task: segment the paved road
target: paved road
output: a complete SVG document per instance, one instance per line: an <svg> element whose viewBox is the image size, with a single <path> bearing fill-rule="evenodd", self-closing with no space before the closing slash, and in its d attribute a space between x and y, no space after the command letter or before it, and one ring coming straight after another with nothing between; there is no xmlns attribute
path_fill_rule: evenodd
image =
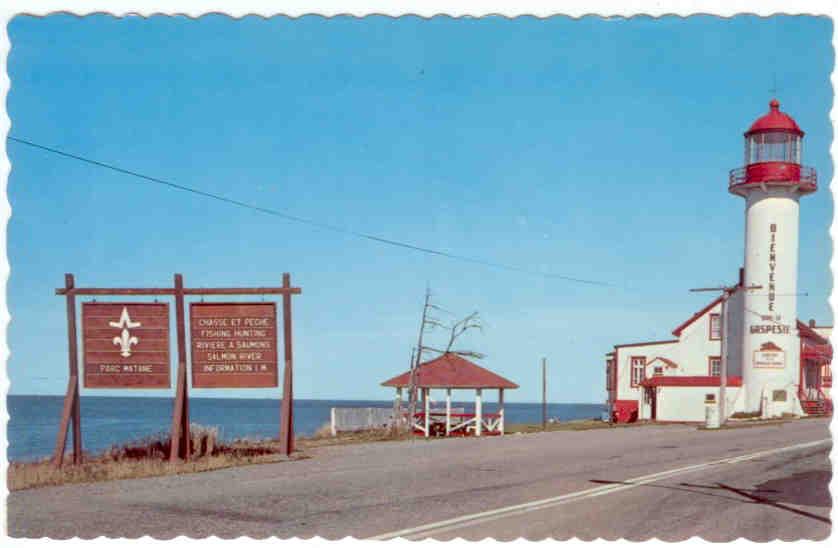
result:
<svg viewBox="0 0 838 548"><path fill-rule="evenodd" d="M752 539L822 539L830 535L829 443L812 444L830 437L827 420L809 419L786 424L704 432L690 426L659 426L579 432L561 432L477 439L425 440L319 448L312 459L180 476L39 489L11 493L8 500L9 535L16 537L88 538L98 536L170 538L182 534L194 537L276 536L371 537L449 520L460 520L453 526L434 526L411 537L582 538L681 539L696 535L717 541L743 536ZM551 504L486 517L484 512L545 500ZM727 460L763 451L761 455L735 463ZM802 444L809 445L780 452L770 451Z"/></svg>

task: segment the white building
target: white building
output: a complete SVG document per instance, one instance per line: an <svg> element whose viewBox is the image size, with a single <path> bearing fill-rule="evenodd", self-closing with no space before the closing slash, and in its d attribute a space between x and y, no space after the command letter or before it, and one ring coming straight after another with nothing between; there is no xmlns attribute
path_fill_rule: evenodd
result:
<svg viewBox="0 0 838 548"><path fill-rule="evenodd" d="M800 165L803 133L792 118L779 110L779 103L774 99L767 114L756 121L745 134L745 167L730 171L729 192L745 198L746 208L744 267L735 286L720 289L721 295L672 331L676 339L617 345L606 356L607 399L612 419L621 422L646 419L662 421L703 421L707 403L721 403L725 418L737 413L749 416L769 416L831 413L830 327L799 323L796 315L799 197L816 191L816 170Z"/></svg>

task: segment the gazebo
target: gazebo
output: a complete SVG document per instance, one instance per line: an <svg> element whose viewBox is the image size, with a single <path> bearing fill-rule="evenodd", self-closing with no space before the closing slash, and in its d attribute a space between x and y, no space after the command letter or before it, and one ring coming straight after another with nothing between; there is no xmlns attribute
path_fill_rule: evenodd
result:
<svg viewBox="0 0 838 548"><path fill-rule="evenodd" d="M422 411L409 418L410 427L414 433L428 437L432 435L463 436L503 435L504 425L504 389L518 389L518 385L454 353L446 353L436 358L420 364L415 373L415 385L422 393ZM475 414L460 413L451 414L451 395L453 389L475 389ZM382 383L382 386L396 387L396 408L402 410L402 389L410 386L410 370ZM482 408L482 389L498 389L498 414L484 414ZM446 389L446 406L445 413L430 411L430 389Z"/></svg>

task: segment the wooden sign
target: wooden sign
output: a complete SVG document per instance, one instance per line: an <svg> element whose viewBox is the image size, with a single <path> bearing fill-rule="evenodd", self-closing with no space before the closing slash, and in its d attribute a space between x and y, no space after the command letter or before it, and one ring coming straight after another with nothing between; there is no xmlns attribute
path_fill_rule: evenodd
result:
<svg viewBox="0 0 838 548"><path fill-rule="evenodd" d="M782 348L771 342L766 342L761 345L759 350L754 351L753 367L760 368L781 369L785 368L785 353Z"/></svg>
<svg viewBox="0 0 838 548"><path fill-rule="evenodd" d="M167 388L171 387L170 374L169 339L169 309L167 303L101 303L87 302L82 305L84 387L89 388Z"/></svg>
<svg viewBox="0 0 838 548"><path fill-rule="evenodd" d="M278 386L276 306L272 303L190 303L190 321L192 376L192 387L197 388L250 388Z"/></svg>

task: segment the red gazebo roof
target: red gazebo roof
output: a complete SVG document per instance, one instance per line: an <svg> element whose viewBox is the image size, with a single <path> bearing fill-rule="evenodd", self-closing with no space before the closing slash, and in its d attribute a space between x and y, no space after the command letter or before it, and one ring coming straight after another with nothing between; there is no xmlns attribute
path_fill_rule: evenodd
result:
<svg viewBox="0 0 838 548"><path fill-rule="evenodd" d="M446 353L432 360L420 364L416 372L416 387L421 388L461 388L465 389L492 388L517 389L518 385L456 354ZM408 371L382 383L382 386L395 387L408 387L410 379L410 372Z"/></svg>

